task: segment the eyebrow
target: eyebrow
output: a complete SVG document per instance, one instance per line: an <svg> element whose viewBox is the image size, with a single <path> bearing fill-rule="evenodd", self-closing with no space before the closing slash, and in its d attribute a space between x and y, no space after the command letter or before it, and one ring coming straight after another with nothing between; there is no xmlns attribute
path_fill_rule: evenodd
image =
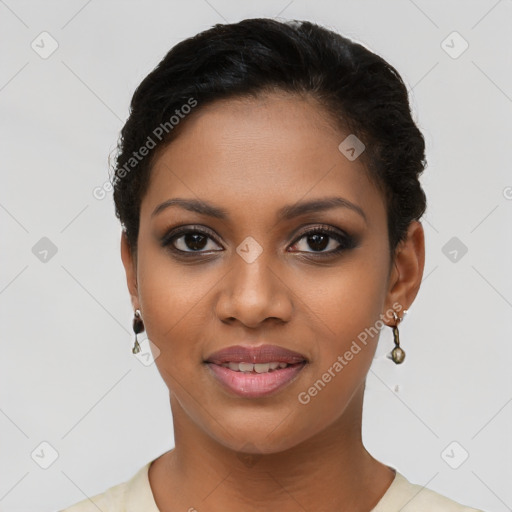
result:
<svg viewBox="0 0 512 512"><path fill-rule="evenodd" d="M280 208L277 213L277 221L288 220L301 215L342 207L350 209L359 214L367 223L367 218L365 213L361 207L342 197L325 197L327 198L316 199L300 202ZM174 198L165 201L157 206L150 216L153 217L169 207L174 206L178 206L189 211L227 221L230 217L227 211L204 200L179 198Z"/></svg>

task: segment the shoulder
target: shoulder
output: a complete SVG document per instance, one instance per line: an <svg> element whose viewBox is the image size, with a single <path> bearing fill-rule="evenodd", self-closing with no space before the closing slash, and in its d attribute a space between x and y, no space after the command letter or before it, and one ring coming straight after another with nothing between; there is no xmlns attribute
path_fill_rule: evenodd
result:
<svg viewBox="0 0 512 512"><path fill-rule="evenodd" d="M58 512L97 512L100 510L107 512L127 512L129 503L130 507L137 506L142 510L149 512L158 512L153 497L149 483L148 474L148 470L152 460L142 467L128 480L108 488L106 491L84 499Z"/></svg>
<svg viewBox="0 0 512 512"><path fill-rule="evenodd" d="M434 491L420 485L409 482L406 477L397 471L395 478L390 487L374 509L370 512L394 512L399 509L402 512L430 512L434 510L437 512L483 512L483 511L464 505Z"/></svg>

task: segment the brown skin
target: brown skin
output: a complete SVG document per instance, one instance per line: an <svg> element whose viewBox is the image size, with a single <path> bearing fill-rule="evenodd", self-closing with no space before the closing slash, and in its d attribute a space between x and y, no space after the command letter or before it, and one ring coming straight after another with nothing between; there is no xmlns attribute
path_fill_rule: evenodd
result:
<svg viewBox="0 0 512 512"><path fill-rule="evenodd" d="M365 380L373 359L378 337L373 337L351 361L306 405L299 402L298 393L308 390L367 327L373 326L382 314L387 325L395 324L390 312L394 306L400 317L412 303L419 289L424 269L424 232L418 221L410 223L407 240L398 247L394 261L390 261L384 197L365 174L361 159L350 162L337 148L346 135L330 123L328 114L311 99L274 92L263 97L218 101L197 111L188 118L179 137L158 154L141 208L137 256L131 253L124 234L121 241L122 258L134 309L140 308L147 335L160 351L155 364L169 389L176 447L158 458L150 467L149 479L157 505L162 512L185 511L192 507L210 512L251 511L321 511L344 510L367 512L373 508L391 484L395 473L368 453L361 440L361 418ZM309 362L294 381L272 396L250 400L229 394L214 379L203 361L214 351L244 342L248 344L277 344L305 355ZM190 259L178 258L158 241L173 227L197 224L214 232ZM362 207L368 221L352 209L336 207L277 222L275 213L286 204L337 195ZM322 259L317 252L328 252L340 246L334 237L327 239L329 245L321 249L299 230L313 228L326 224L358 238L356 247ZM172 206L151 218L154 207L173 197L203 199L228 211L230 220L221 220ZM248 235L254 238L264 250L250 265L235 250ZM182 236L173 245L190 253L195 247ZM239 452L255 454L252 461L243 458Z"/></svg>

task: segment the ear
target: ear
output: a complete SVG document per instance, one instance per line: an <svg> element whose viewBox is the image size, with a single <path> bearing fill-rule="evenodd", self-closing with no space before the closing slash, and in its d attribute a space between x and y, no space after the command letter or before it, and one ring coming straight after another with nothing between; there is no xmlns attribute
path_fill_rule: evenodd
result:
<svg viewBox="0 0 512 512"><path fill-rule="evenodd" d="M130 248L126 234L126 233L123 229L121 239L121 257L125 270L128 289L131 297L131 301L134 309L140 309L139 300L137 281L137 270L136 259Z"/></svg>
<svg viewBox="0 0 512 512"><path fill-rule="evenodd" d="M425 255L424 232L422 224L415 220L410 223L407 234L407 238L399 244L396 251L389 282L386 300L386 311L396 310L399 317L403 316L403 310L407 310L413 302L419 290L422 279L424 269ZM401 305L401 310L397 305Z"/></svg>

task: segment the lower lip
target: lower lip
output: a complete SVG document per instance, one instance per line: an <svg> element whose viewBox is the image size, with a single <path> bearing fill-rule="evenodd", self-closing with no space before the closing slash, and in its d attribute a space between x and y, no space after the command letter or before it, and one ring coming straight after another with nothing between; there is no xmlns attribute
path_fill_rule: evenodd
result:
<svg viewBox="0 0 512 512"><path fill-rule="evenodd" d="M304 367L306 362L292 365L285 368L259 374L254 372L247 373L234 371L226 367L211 363L206 363L215 377L225 386L231 391L237 395L247 398L256 398L270 395L288 385L299 373Z"/></svg>

